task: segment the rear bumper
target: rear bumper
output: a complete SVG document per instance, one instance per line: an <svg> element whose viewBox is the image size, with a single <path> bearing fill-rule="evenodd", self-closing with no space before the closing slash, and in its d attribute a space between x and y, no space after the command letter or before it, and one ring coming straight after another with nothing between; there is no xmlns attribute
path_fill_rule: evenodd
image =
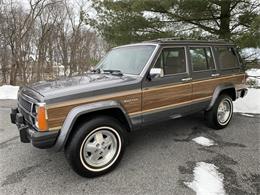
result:
<svg viewBox="0 0 260 195"><path fill-rule="evenodd" d="M31 142L33 146L34 146L41 149L51 148L55 143L59 134L59 131L39 132L35 130L27 124L26 123L21 113L20 114L17 108L15 108L11 110L10 119L11 117L11 122L17 126L19 131L20 137L21 142L25 143L29 143Z"/></svg>

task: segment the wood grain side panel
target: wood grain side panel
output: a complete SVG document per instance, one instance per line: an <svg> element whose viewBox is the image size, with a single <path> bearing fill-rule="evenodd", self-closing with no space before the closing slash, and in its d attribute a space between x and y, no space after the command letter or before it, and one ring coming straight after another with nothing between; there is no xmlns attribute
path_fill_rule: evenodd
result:
<svg viewBox="0 0 260 195"><path fill-rule="evenodd" d="M222 80L210 79L212 80L202 81L204 82L193 83L192 87L193 93L193 99L201 98L209 96L213 94L214 90L218 84L222 82Z"/></svg>
<svg viewBox="0 0 260 195"><path fill-rule="evenodd" d="M182 85L178 85L167 88L161 88L149 90L143 92L143 110L147 110L165 106L169 105L176 104L188 101L190 101L192 96L191 92L191 84L180 84Z"/></svg>
<svg viewBox="0 0 260 195"><path fill-rule="evenodd" d="M49 108L47 112L48 112L48 122L49 128L53 128L58 126L62 126L63 123L67 115L70 111L72 109L75 107L82 105L91 103L99 101L112 100L117 100L121 102L123 104L122 105L128 113L140 112L141 110L141 93L136 93L134 94L119 96L112 98L105 98L94 100L89 101L87 100L84 102L74 104L70 105L67 105L59 107Z"/></svg>
<svg viewBox="0 0 260 195"><path fill-rule="evenodd" d="M113 94L109 94L107 97L97 98L92 98L84 100L74 100L73 102L65 103L61 103L57 106L48 108L48 120L49 128L61 127L67 115L72 108L85 104L106 100L117 100L121 102L123 106L129 114L134 113L140 113L143 111L161 107L180 103L190 101L196 99L207 97L212 95L217 85L225 83L241 84L244 78L244 74L239 74L241 75L227 76L229 77L211 79L203 81L195 81L190 84L181 84L165 87L152 88L144 91L143 93L143 110L142 108L142 93L140 92L131 93L126 95L125 96L126 92L123 93L123 95L119 95L113 96ZM193 89L193 95L191 94ZM130 101L124 101L128 99Z"/></svg>
<svg viewBox="0 0 260 195"><path fill-rule="evenodd" d="M203 81L193 82L192 88L193 86L193 99L203 98L204 97L211 96L213 93L216 87L221 84L230 83L237 84L241 84L244 78L244 75L238 75L238 76L222 78L211 79Z"/></svg>

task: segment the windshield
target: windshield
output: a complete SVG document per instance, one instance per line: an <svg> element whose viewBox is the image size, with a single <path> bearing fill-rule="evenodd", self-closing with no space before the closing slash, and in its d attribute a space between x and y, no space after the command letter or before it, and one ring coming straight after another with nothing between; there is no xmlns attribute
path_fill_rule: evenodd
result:
<svg viewBox="0 0 260 195"><path fill-rule="evenodd" d="M156 46L152 45L140 45L138 46L131 46L121 47L111 50L97 66L96 68L101 70L118 70L122 72L124 74L128 74L139 75L148 61L153 52Z"/></svg>

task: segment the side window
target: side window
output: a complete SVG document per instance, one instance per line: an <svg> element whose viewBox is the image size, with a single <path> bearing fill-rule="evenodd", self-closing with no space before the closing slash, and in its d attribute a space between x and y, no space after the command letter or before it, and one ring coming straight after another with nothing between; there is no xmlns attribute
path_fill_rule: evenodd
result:
<svg viewBox="0 0 260 195"><path fill-rule="evenodd" d="M223 69L233 68L238 66L238 62L235 52L234 48L228 47L216 47L216 50L218 54L218 61L220 65L220 68Z"/></svg>
<svg viewBox="0 0 260 195"><path fill-rule="evenodd" d="M215 69L214 64L214 63L211 51L209 47L205 47L201 48L197 47L193 47L189 49L191 58L192 68L193 66L193 71L214 70L212 69Z"/></svg>
<svg viewBox="0 0 260 195"><path fill-rule="evenodd" d="M178 47L174 48L164 48L161 53L154 67L155 68L160 68L163 70L164 74L164 75L168 75L181 73L185 73L186 71L186 62L185 51L184 47Z"/></svg>

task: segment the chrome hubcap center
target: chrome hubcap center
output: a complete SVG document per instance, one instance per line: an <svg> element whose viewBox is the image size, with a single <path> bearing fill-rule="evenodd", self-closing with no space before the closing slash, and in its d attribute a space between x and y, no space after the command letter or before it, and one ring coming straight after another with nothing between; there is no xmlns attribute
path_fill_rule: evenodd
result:
<svg viewBox="0 0 260 195"><path fill-rule="evenodd" d="M83 157L85 162L89 165L96 168L104 166L110 162L114 157L117 151L118 147L118 142L115 135L110 131L106 129L100 129L88 137L85 142L83 148Z"/></svg>

